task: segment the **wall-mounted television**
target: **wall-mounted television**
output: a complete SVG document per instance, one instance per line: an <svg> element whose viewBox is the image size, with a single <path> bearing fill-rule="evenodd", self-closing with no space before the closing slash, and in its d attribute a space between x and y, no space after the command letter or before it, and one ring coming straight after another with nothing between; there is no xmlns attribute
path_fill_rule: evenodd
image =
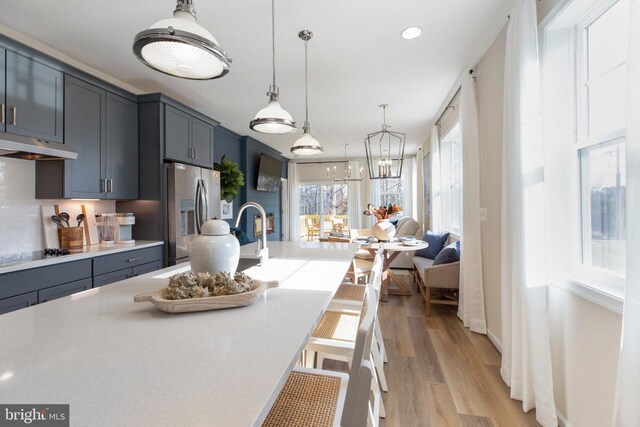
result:
<svg viewBox="0 0 640 427"><path fill-rule="evenodd" d="M283 163L279 160L265 154L261 154L258 176L257 187L258 191L274 192L279 190L281 186L282 169Z"/></svg>

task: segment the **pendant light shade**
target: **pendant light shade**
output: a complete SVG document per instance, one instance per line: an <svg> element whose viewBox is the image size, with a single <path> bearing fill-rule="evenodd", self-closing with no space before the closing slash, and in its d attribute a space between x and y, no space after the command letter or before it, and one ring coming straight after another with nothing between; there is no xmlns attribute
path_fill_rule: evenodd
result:
<svg viewBox="0 0 640 427"><path fill-rule="evenodd" d="M390 131L386 121L386 112L387 104L383 104L379 106L383 109L383 121L382 130L368 134L364 141L370 179L386 179L401 178L402 174L404 156L405 142L406 135L403 133Z"/></svg>
<svg viewBox="0 0 640 427"><path fill-rule="evenodd" d="M272 82L267 93L269 100L267 107L261 109L250 123L250 128L257 132L267 134L287 134L293 132L296 128L292 117L287 111L283 109L279 102L279 89L276 84L275 49L275 0L272 0Z"/></svg>
<svg viewBox="0 0 640 427"><path fill-rule="evenodd" d="M307 53L308 49L308 41L313 37L313 33L308 30L303 30L298 35L305 43L305 120L303 128L304 131L303 136L296 141L290 151L295 154L304 155L313 155L322 153L323 149L319 142L315 138L311 136L311 130L309 121L308 104L308 57Z"/></svg>
<svg viewBox="0 0 640 427"><path fill-rule="evenodd" d="M135 36L133 47L134 54L142 62L149 67L166 74L187 79L202 80L220 78L229 72L231 60L227 56L211 33L197 23L195 11L192 0L177 0L177 6L172 17L158 21L147 30L142 31Z"/></svg>

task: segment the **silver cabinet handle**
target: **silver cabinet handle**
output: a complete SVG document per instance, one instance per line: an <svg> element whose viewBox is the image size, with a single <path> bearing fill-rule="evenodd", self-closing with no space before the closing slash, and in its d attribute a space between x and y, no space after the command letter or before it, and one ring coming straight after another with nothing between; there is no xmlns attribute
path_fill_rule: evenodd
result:
<svg viewBox="0 0 640 427"><path fill-rule="evenodd" d="M12 115L12 125L15 126L16 126L17 120L17 108L14 106L11 107Z"/></svg>
<svg viewBox="0 0 640 427"><path fill-rule="evenodd" d="M132 258L127 260L127 262L134 262L142 260L142 257L135 257L137 258Z"/></svg>
<svg viewBox="0 0 640 427"><path fill-rule="evenodd" d="M107 182L107 191L108 193L112 193L113 191L113 179L108 179Z"/></svg>
<svg viewBox="0 0 640 427"><path fill-rule="evenodd" d="M0 107L0 122L1 124L5 124L5 105L3 102Z"/></svg>
<svg viewBox="0 0 640 427"><path fill-rule="evenodd" d="M100 179L100 192L106 192L106 179Z"/></svg>
<svg viewBox="0 0 640 427"><path fill-rule="evenodd" d="M194 160L197 159L197 149L195 146L193 149L193 154L194 152L193 158Z"/></svg>

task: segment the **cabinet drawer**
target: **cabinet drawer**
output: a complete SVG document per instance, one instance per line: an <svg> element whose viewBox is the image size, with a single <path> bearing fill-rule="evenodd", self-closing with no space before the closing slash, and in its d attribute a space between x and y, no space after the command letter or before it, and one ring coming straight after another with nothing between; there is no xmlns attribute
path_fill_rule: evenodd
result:
<svg viewBox="0 0 640 427"><path fill-rule="evenodd" d="M134 267L133 270L133 277L145 274L154 271L162 269L164 263L160 260L154 262Z"/></svg>
<svg viewBox="0 0 640 427"><path fill-rule="evenodd" d="M0 314L2 314L21 309L26 308L37 303L37 292L31 292L26 294L16 296L0 300Z"/></svg>
<svg viewBox="0 0 640 427"><path fill-rule="evenodd" d="M77 293L92 288L92 282L91 278L87 278L81 280L56 286L38 291L38 303L42 303Z"/></svg>
<svg viewBox="0 0 640 427"><path fill-rule="evenodd" d="M90 258L82 260L58 264L26 270L19 271L0 275L0 299L35 291L46 288L87 278L91 278L92 275L91 262Z"/></svg>
<svg viewBox="0 0 640 427"><path fill-rule="evenodd" d="M96 276L94 276L93 281L93 286L94 288L107 285L113 283L120 281L125 280L132 277L132 271L131 267L126 269L120 270Z"/></svg>
<svg viewBox="0 0 640 427"><path fill-rule="evenodd" d="M93 263L93 274L96 276L128 268L132 268L136 266L148 263L162 259L162 245L154 247L124 252L112 255L108 255L94 258Z"/></svg>

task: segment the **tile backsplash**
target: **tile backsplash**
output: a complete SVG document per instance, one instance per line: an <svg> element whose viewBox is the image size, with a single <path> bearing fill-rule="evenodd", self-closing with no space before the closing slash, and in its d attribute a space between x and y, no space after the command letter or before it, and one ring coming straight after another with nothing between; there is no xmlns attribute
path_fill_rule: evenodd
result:
<svg viewBox="0 0 640 427"><path fill-rule="evenodd" d="M96 213L109 212L115 212L115 201L81 201L35 200L35 162L31 161L0 157L0 258L18 254L40 250L45 247L41 215L41 206L64 203L93 204Z"/></svg>

